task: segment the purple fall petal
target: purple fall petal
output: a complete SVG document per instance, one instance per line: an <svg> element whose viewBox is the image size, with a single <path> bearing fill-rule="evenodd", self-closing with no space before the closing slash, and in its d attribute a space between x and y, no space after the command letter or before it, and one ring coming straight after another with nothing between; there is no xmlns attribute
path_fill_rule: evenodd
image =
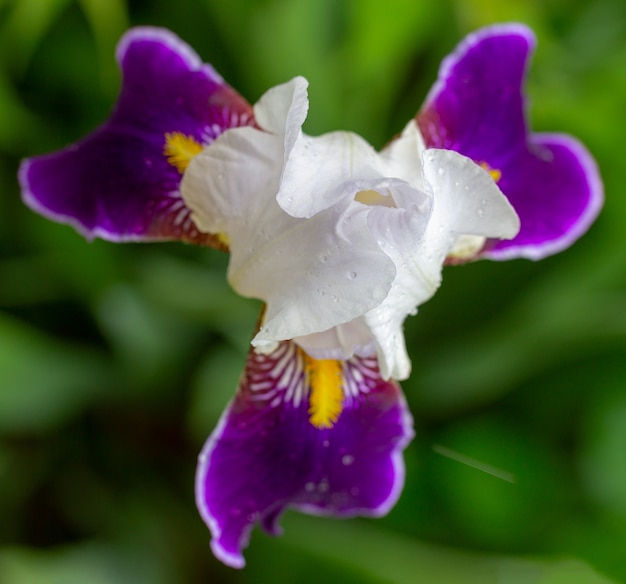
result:
<svg viewBox="0 0 626 584"><path fill-rule="evenodd" d="M499 185L517 211L523 228L515 239L497 241L482 254L486 257L499 260L521 257L537 260L567 248L587 230L600 211L603 200L603 189L595 163L582 144L570 136L550 134L534 134L529 138L528 150L520 157L520 161L503 174Z"/></svg>
<svg viewBox="0 0 626 584"><path fill-rule="evenodd" d="M531 31L523 25L510 24L488 27L466 38L454 53L444 60L438 79L416 119L428 145L457 151L501 174L499 186L515 208L521 220L521 229L517 237L510 241L491 242L483 254L494 259L521 257L539 259L568 247L587 230L597 215L603 203L603 188L595 162L584 146L571 137L551 135L528 135L523 88L528 61L535 45L535 39Z"/></svg>
<svg viewBox="0 0 626 584"><path fill-rule="evenodd" d="M213 236L198 232L178 191L181 173L167 161L164 151L166 133L179 132L206 146L226 128L254 123L251 107L208 65L203 64L195 53L170 31L143 26L129 31L118 44L117 57L123 75L121 92L117 104L108 121L85 139L58 152L26 160L22 163L19 176L25 202L36 211L52 219L72 225L87 238L100 237L115 241L177 239L218 246Z"/></svg>
<svg viewBox="0 0 626 584"><path fill-rule="evenodd" d="M348 517L359 515L379 516L388 512L398 498L404 479L403 450L413 435L411 417L399 388L395 382L381 380L375 358L353 358L343 363L344 392L347 396L340 417L332 428L320 429L310 424L308 390L301 351L293 342L284 342L269 356L250 353L239 391L201 453L196 478L196 498L200 513L212 532L212 550L221 561L234 567L243 567L242 548L246 547L252 527L258 523L272 534L281 533L277 521L284 508L292 507L307 513Z"/></svg>

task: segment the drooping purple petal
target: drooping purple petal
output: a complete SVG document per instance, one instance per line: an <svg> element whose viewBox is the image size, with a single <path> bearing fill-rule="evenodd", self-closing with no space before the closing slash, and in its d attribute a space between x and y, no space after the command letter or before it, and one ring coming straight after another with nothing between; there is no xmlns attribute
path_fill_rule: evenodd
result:
<svg viewBox="0 0 626 584"><path fill-rule="evenodd" d="M438 80L417 117L419 126L429 146L456 150L500 175L499 186L515 208L521 220L521 229L517 237L509 241L491 242L483 255L496 259L519 257L538 259L566 248L588 229L600 210L603 200L603 188L595 162L584 146L571 137L528 134L523 87L528 61L535 45L534 34L523 25L511 24L488 27L468 36L442 64Z"/></svg>
<svg viewBox="0 0 626 584"><path fill-rule="evenodd" d="M25 202L36 211L52 219L72 225L87 238L100 237L114 241L176 239L211 245L217 244L212 236L198 232L178 191L181 172L168 161L164 153L166 133L178 132L205 146L227 128L254 123L250 105L222 80L210 65L203 64L193 50L172 33L164 29L142 27L130 30L118 45L117 56L122 72L122 89L116 106L107 122L83 140L58 152L24 160L19 176Z"/></svg>
<svg viewBox="0 0 626 584"><path fill-rule="evenodd" d="M512 240L495 241L482 254L492 259L503 260L518 257L539 259L566 249L587 230L600 211L603 200L603 189L595 163L583 146L571 136L551 134L533 134L529 140L528 149L520 158L519 162L502 175L499 185L519 215L522 229L519 235Z"/></svg>
<svg viewBox="0 0 626 584"><path fill-rule="evenodd" d="M201 452L196 478L196 495L198 507L213 536L212 549L221 561L234 567L243 567L242 548L246 547L253 525L260 524L271 534L281 533L277 521L284 508L291 507L307 513L347 517L358 515L378 516L387 513L398 498L404 479L402 451L412 437L412 419L396 382L381 380L375 358L353 358L343 363L344 409L332 428L316 428L310 421L307 377L305 373L303 354L292 341L282 342L270 356L250 353L239 391Z"/></svg>

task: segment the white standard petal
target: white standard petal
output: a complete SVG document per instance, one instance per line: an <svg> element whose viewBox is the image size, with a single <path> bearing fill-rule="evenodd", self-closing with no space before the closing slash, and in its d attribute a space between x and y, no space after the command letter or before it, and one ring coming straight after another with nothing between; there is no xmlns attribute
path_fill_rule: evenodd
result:
<svg viewBox="0 0 626 584"><path fill-rule="evenodd" d="M380 155L386 166L388 175L401 178L420 191L425 191L425 186L422 165L422 156L426 148L424 141L415 120L411 120L405 127L400 136L393 140L381 151ZM397 206L406 208L410 206L411 201L397 200Z"/></svg>
<svg viewBox="0 0 626 584"><path fill-rule="evenodd" d="M428 150L424 155L424 173L431 196L432 208L425 205L403 209L387 209L380 206L369 215L370 228L382 241L382 248L395 263L397 274L389 294L381 304L370 311L364 317L376 342L383 376L402 380L409 376L410 364L406 351L402 326L407 315L416 313L417 307L427 301L435 292L440 284L444 260L450 251L466 236L507 238L514 237L519 227L519 220L513 209L487 172L467 158L454 152L439 150Z"/></svg>
<svg viewBox="0 0 626 584"><path fill-rule="evenodd" d="M511 205L499 189L488 172L468 158L454 151L434 149L428 149L423 156L424 175L432 190L435 199L434 212L428 228L433 248L439 246L449 252L459 235L473 235L503 239L511 239L518 233L520 226L519 218ZM454 241L442 241L448 234L455 234Z"/></svg>
<svg viewBox="0 0 626 584"><path fill-rule="evenodd" d="M369 209L362 206L349 205L331 207L308 219L300 219L286 216L275 231L272 225L264 236L258 238L253 251L247 254L245 262L231 261L230 281L240 293L266 300L267 306L263 324L252 344L256 346L271 341L288 339L321 332L351 321L381 303L387 295L396 272L393 261L383 253L368 227L367 218Z"/></svg>
<svg viewBox="0 0 626 584"><path fill-rule="evenodd" d="M389 176L385 171L384 162L376 151L362 137L350 132L333 132L317 137L301 135L294 144L285 165L277 198L279 204L287 212L296 217L310 217L350 196L346 187L351 181L377 179Z"/></svg>
<svg viewBox="0 0 626 584"><path fill-rule="evenodd" d="M287 83L274 87L267 91L253 107L255 119L260 128L270 133L284 136L284 148L285 156L288 156L301 133L301 127L307 115L308 109L308 98L307 93L308 81L302 77L297 77Z"/></svg>
<svg viewBox="0 0 626 584"><path fill-rule="evenodd" d="M403 331L403 323L408 314L415 314L417 306L423 303L431 297L439 286L441 278L441 264L436 263L433 257L425 253L424 237L431 214L430 205L423 204L409 209L396 209L380 207L371 212L369 219L370 227L374 233L380 235L383 249L396 265L397 273L389 293L383 302L364 315L364 319L371 332L377 347L381 372L384 378L405 379L410 375L410 362L406 349Z"/></svg>
<svg viewBox="0 0 626 584"><path fill-rule="evenodd" d="M382 251L367 225L368 206L344 203L333 206L308 219L295 218L284 212L275 200L282 169L280 158L283 148L282 137L251 128L240 128L227 131L192 160L183 178L181 190L199 228L206 231L223 234L229 242L231 254L228 275L232 287L241 295L258 298L267 303L263 325L252 343L256 346L321 332L357 318L378 304L386 297L395 275L395 265Z"/></svg>

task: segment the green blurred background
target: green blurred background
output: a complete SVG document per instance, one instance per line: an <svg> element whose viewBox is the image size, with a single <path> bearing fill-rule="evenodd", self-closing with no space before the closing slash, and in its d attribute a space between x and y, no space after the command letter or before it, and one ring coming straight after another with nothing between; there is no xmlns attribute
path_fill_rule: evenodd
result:
<svg viewBox="0 0 626 584"><path fill-rule="evenodd" d="M175 584L272 582L582 584L626 581L626 188L624 182L626 111L626 3L621 0L535 0L255 0L0 0L0 584ZM440 61L465 34L487 23L523 21L535 29L540 44L528 80L530 116L535 130L569 132L584 141L599 160L608 195L604 212L588 234L569 251L541 262L478 263L446 270L442 289L406 326L414 374L404 387L416 421L416 437L406 453L407 483L397 507L383 520L334 521L287 513L284 536L274 540L255 530L243 573L220 566L209 551L209 534L194 510L193 485L196 455L235 390L259 304L236 297L224 282L226 255L180 244L126 245L84 241L71 228L46 221L21 205L15 175L20 158L60 148L88 132L107 117L120 85L113 49L124 29L136 24L171 27L252 103L268 88L301 73L310 79L309 134L349 128L381 148L418 109L435 77Z"/></svg>

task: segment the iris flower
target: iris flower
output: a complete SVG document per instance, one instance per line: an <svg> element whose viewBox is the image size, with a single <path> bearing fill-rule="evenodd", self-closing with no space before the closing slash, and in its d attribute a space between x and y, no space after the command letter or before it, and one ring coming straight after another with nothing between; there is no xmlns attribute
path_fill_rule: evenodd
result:
<svg viewBox="0 0 626 584"><path fill-rule="evenodd" d="M200 514L211 530L214 555L230 566L243 567L243 550L255 523L276 534L281 513L289 507L308 513L343 517L385 514L399 497L404 478L402 452L413 435L411 416L397 382L409 376L410 366L402 330L404 319L433 295L440 283L443 265L478 258L541 257L566 247L587 228L601 207L602 191L595 164L584 148L569 136L528 135L521 87L533 35L520 25L488 28L468 38L446 62L424 108L381 153L356 134L340 131L313 138L300 130L308 111L307 82L301 77L271 89L252 107L175 35L162 29L138 28L126 33L116 55L123 74L121 95L108 121L83 140L63 150L23 161L19 174L25 203L51 219L71 224L85 236L120 241L181 240L230 252L228 280L237 293L262 300L265 307L248 355L238 391L199 456L195 493Z"/></svg>

